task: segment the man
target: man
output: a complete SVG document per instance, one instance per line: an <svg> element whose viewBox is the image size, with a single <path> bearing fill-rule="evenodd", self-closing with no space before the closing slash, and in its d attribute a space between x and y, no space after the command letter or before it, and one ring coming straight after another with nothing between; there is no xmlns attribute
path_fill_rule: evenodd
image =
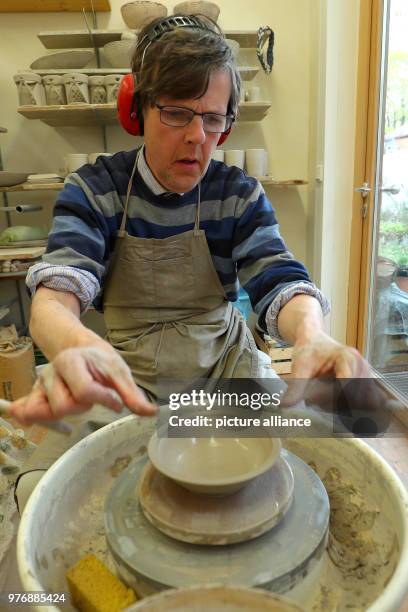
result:
<svg viewBox="0 0 408 612"><path fill-rule="evenodd" d="M53 380L37 384L29 396L14 403L14 415L27 422L57 418L66 414L85 410L97 401L119 411L123 403L138 414L152 414L154 408L140 388L154 401L161 379L264 377L266 356L258 351L242 317L230 302L236 299L240 283L249 294L261 328L294 344L294 373L306 378L332 371L338 376L355 376L363 361L357 352L337 343L323 332L323 312L327 311L326 299L311 282L303 265L293 259L281 238L273 210L259 182L235 168L210 160L220 138L230 129L237 114L240 95L240 77L231 51L221 34L208 21L196 19L192 27L170 27L162 20L147 27L140 35L132 62L138 111L133 114L143 121L144 148L100 158L95 165L87 165L68 177L55 206L55 218L43 262L32 267L26 282L34 293L30 329L33 338L53 364ZM79 315L93 303L103 310L108 331L107 342L82 325Z"/></svg>

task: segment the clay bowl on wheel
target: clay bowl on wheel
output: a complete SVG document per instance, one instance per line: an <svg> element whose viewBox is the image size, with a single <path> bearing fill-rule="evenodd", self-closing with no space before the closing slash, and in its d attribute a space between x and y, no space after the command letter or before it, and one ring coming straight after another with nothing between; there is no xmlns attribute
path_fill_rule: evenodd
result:
<svg viewBox="0 0 408 612"><path fill-rule="evenodd" d="M160 436L160 432L156 432L150 440L148 447L148 455L155 468L164 475L191 491L198 493L210 495L223 495L232 493L239 490L253 479L270 469L279 457L281 448L280 440L276 438L169 438Z"/></svg>

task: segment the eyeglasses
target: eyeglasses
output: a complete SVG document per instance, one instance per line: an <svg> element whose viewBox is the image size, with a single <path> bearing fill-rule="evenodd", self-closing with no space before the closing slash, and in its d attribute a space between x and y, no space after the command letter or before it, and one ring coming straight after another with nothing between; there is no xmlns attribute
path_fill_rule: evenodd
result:
<svg viewBox="0 0 408 612"><path fill-rule="evenodd" d="M173 106L165 106L157 104L155 106L160 110L160 119L163 124L173 127L186 127L193 119L195 115L202 116L203 128L206 132L213 133L223 133L230 129L236 118L232 115L225 115L214 113L198 113L188 108Z"/></svg>

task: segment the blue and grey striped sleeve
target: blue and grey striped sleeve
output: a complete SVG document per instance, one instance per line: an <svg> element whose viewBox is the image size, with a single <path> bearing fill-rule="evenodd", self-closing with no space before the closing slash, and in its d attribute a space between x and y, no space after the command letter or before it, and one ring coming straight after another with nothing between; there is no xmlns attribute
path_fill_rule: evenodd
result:
<svg viewBox="0 0 408 612"><path fill-rule="evenodd" d="M258 316L258 325L272 336L279 337L277 322L279 311L295 294L304 293L312 295L320 302L324 315L328 310L328 303L317 287L312 283L304 265L296 260L286 246L281 236L273 208L259 182L254 179L249 182L248 198L239 200L237 214L238 219L234 230L234 246L232 254L237 267L240 283L250 297L253 309Z"/></svg>
<svg viewBox="0 0 408 612"><path fill-rule="evenodd" d="M55 204L53 223L48 239L47 249L41 262L29 269L26 282L32 294L40 283L47 287L75 293L81 302L81 311L84 312L91 304L100 290L114 243L114 238L117 227L117 211L112 198L95 195L82 175L75 173L68 176ZM121 208L121 202L116 208Z"/></svg>

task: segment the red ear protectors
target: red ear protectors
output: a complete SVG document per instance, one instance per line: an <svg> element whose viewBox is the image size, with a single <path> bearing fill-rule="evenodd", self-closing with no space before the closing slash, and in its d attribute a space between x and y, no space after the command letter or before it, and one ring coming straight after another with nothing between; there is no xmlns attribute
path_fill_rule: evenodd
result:
<svg viewBox="0 0 408 612"><path fill-rule="evenodd" d="M140 105L138 103L138 95L135 91L135 84L136 76L133 72L125 75L120 82L117 99L117 108L119 121L124 129L129 133L136 136L139 135L143 135L143 118L141 115Z"/></svg>
<svg viewBox="0 0 408 612"><path fill-rule="evenodd" d="M138 94L135 90L136 80L136 74L132 73L124 76L120 82L117 99L117 109L119 122L126 131L134 136L143 135L143 117ZM156 40L164 33L175 29L179 27L193 27L203 29L210 29L202 22L194 16L179 16L168 18L152 27L139 44L143 44L147 37L149 45ZM229 135L231 127L226 132L221 134L218 141L218 145L221 145Z"/></svg>
<svg viewBox="0 0 408 612"><path fill-rule="evenodd" d="M118 92L117 101L117 108L119 121L123 128L129 133L136 136L143 135L143 118L139 103L137 91L135 93L135 86L136 76L133 72L124 76L121 81ZM220 146L227 138L230 133L231 127L228 130L220 135L217 146Z"/></svg>

